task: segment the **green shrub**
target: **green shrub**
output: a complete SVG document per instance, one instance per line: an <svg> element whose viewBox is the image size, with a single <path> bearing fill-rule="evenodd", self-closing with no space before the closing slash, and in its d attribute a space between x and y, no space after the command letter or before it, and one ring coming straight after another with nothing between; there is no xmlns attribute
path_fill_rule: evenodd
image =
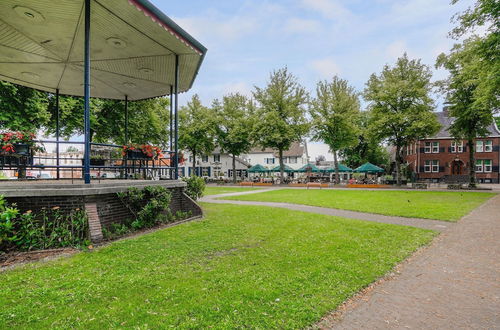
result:
<svg viewBox="0 0 500 330"><path fill-rule="evenodd" d="M88 220L85 210L76 209L68 214L62 214L57 206L50 210L43 210L36 214L30 211L23 214L19 214L19 210L14 206L10 207L1 195L0 198L0 251L14 250L14 249L23 251L65 247L79 247L90 244L87 238L88 230Z"/></svg>
<svg viewBox="0 0 500 330"><path fill-rule="evenodd" d="M118 193L118 196L134 215L135 219L133 219L124 223L127 227L137 230L145 228L150 228L158 224L171 221L173 218L170 211L171 194L168 189L160 186L148 186L141 190L137 188L129 188L126 192Z"/></svg>
<svg viewBox="0 0 500 330"><path fill-rule="evenodd" d="M191 177L181 179L187 183L187 188L186 186L185 192L188 196L194 200L196 200L201 197L202 197L206 186L204 179L200 177L195 176L191 176Z"/></svg>

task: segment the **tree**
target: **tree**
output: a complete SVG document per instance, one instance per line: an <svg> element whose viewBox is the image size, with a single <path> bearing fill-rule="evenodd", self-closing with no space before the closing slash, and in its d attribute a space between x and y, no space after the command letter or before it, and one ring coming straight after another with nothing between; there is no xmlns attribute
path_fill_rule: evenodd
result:
<svg viewBox="0 0 500 330"><path fill-rule="evenodd" d="M494 120L491 108L487 105L481 102L476 102L476 98L479 97L475 92L480 87L481 79L482 64L475 49L476 45L474 40L470 40L454 47L449 55L441 54L438 58L436 66L443 67L449 71L450 75L447 80L441 81L442 90L446 93L446 98L449 105L449 114L455 119L450 127L450 132L456 139L467 139L469 147L469 187L476 187L475 169L474 139L488 134L488 127Z"/></svg>
<svg viewBox="0 0 500 330"><path fill-rule="evenodd" d="M326 161L326 157L323 155L318 155L315 159L316 165L320 165L320 163Z"/></svg>
<svg viewBox="0 0 500 330"><path fill-rule="evenodd" d="M328 145L334 157L335 175L335 182L339 184L339 170L338 153L355 144L357 140L357 127L356 123L358 119L360 108L360 104L358 94L353 87L349 86L347 81L334 76L331 82L325 81L321 81L317 84L316 91L316 98L312 100L310 110L312 121L312 139L318 141L322 141Z"/></svg>
<svg viewBox="0 0 500 330"><path fill-rule="evenodd" d="M499 21L500 7L498 0L476 0L473 6L455 16L455 20L458 24L450 33L451 37L457 39L471 33L476 32L478 28L482 28L481 36L474 35L463 42L462 48L467 48L469 52L474 53L478 65L475 69L475 73L477 77L476 86L473 93L474 100L472 106L475 108L489 108L492 112L499 111L500 107L500 58L498 55L500 47L500 25ZM455 4L460 0L453 0L451 4ZM458 50L455 45L453 52Z"/></svg>
<svg viewBox="0 0 500 330"><path fill-rule="evenodd" d="M253 95L258 104L256 115L257 119L254 132L254 137L259 145L263 148L272 148L278 150L281 180L283 183L284 175L283 152L291 147L291 143L300 141L304 135L308 132L308 125L305 115L305 107L308 97L306 90L299 84L296 77L285 68L271 72L269 82L265 88L255 87Z"/></svg>
<svg viewBox="0 0 500 330"><path fill-rule="evenodd" d="M217 117L217 141L222 150L232 155L233 183L236 183L236 158L242 154L249 151L252 146L253 114L251 104L247 98L239 93L226 95L223 98L221 103L218 99L214 100L212 108L215 112Z"/></svg>
<svg viewBox="0 0 500 330"><path fill-rule="evenodd" d="M168 145L169 129L169 102L168 98L161 97L152 99L128 102L129 123L128 128L129 141L125 141L125 110L123 101L91 98L91 141L97 142L123 144L131 143L144 144L148 143L161 146L165 149ZM83 134L83 98L60 96L59 104L60 122L60 136L68 138L77 134ZM55 134L56 126L56 98L52 94L49 98L49 109L51 116L47 130L48 134Z"/></svg>
<svg viewBox="0 0 500 330"><path fill-rule="evenodd" d="M347 147L340 153L346 165L352 168L356 168L367 162L385 167L389 164L389 154L385 147L380 143L381 141L370 134L369 128L370 118L370 112L366 111L362 111L359 116L357 121L358 129L358 142L354 145Z"/></svg>
<svg viewBox="0 0 500 330"><path fill-rule="evenodd" d="M396 170L397 184L401 185L401 165L403 157L402 152L404 147L412 142L436 133L440 126L433 112L433 101L430 96L432 86L430 80L432 75L428 66L421 64L420 60L410 60L405 53L403 57L399 57L394 67L385 65L380 75L372 74L367 83L364 93L364 97L369 103L369 108L372 113L370 128L371 134L378 139L385 140L396 147Z"/></svg>
<svg viewBox="0 0 500 330"><path fill-rule="evenodd" d="M0 82L0 129L5 129L17 131L28 131L35 132L45 126L48 122L50 117L47 108L47 94L30 88L6 82Z"/></svg>
<svg viewBox="0 0 500 330"><path fill-rule="evenodd" d="M196 155L205 155L212 152L215 147L216 128L214 115L210 109L202 105L198 95L194 95L191 100L186 106L182 107L179 113L179 147L190 152L193 158L192 167L192 175L196 175Z"/></svg>

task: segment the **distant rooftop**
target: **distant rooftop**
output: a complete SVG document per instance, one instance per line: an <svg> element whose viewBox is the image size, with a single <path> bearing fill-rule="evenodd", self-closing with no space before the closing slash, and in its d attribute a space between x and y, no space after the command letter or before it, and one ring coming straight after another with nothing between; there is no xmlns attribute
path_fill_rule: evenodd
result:
<svg viewBox="0 0 500 330"><path fill-rule="evenodd" d="M437 112L435 113L440 124L441 124L441 128L437 134L430 138L453 138L449 131L450 126L453 122L454 118L449 116L447 111L443 111L441 112ZM495 122L491 122L493 123L488 127L489 135L491 137L500 137L500 131Z"/></svg>

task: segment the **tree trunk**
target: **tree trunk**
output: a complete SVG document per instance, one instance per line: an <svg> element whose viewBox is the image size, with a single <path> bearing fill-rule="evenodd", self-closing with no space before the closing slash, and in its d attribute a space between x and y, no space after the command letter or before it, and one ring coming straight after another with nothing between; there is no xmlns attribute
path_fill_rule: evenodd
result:
<svg viewBox="0 0 500 330"><path fill-rule="evenodd" d="M284 171L283 154L283 150L281 149L279 149L279 156L280 174L280 183L282 184L284 181Z"/></svg>
<svg viewBox="0 0 500 330"><path fill-rule="evenodd" d="M193 162L192 163L192 171L191 176L196 176L196 152L194 151L192 151Z"/></svg>
<svg viewBox="0 0 500 330"><path fill-rule="evenodd" d="M339 184L340 183L339 172L339 165L336 150L332 149L332 151L334 158L335 176L335 184Z"/></svg>
<svg viewBox="0 0 500 330"><path fill-rule="evenodd" d="M236 184L237 179L236 170L236 157L233 153L232 158L232 162L233 178L233 184Z"/></svg>
<svg viewBox="0 0 500 330"><path fill-rule="evenodd" d="M396 154L395 158L396 164L396 183L398 187L401 186L401 160L400 153L401 155L401 150L400 146L396 146Z"/></svg>
<svg viewBox="0 0 500 330"><path fill-rule="evenodd" d="M469 187L471 188L475 188L476 186L476 170L474 153L475 149L474 142L472 138L468 138L469 150L469 165L470 163L469 170Z"/></svg>

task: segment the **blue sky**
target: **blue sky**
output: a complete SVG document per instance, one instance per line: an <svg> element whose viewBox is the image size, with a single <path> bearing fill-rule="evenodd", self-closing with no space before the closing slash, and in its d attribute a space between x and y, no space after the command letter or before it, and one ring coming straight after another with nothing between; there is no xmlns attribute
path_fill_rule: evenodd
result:
<svg viewBox="0 0 500 330"><path fill-rule="evenodd" d="M453 15L472 4L473 0L462 0L452 7L449 0L226 0L201 0L179 1L151 0L154 4L208 48L207 56L192 90L181 96L181 106L195 93L199 94L203 102L209 105L213 99L231 92L240 92L250 96L254 85L264 86L271 70L287 66L298 77L300 82L312 93L318 80L331 78L335 73L348 81L361 92L370 74L381 71L384 64L391 64L406 51L411 58L421 58L424 63L433 67L437 55L450 49L454 41L446 36L453 26L450 20ZM445 72L436 71L435 80L445 77Z"/></svg>

